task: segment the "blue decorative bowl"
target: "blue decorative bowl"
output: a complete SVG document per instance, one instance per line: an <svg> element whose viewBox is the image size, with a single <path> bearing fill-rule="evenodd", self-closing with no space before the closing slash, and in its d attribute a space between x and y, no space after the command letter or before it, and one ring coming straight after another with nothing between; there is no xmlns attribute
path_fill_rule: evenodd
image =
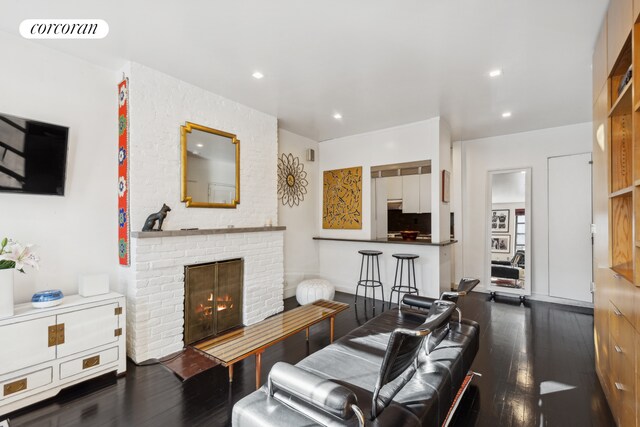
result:
<svg viewBox="0 0 640 427"><path fill-rule="evenodd" d="M33 307L38 308L46 308L56 306L60 304L63 300L64 296L61 290L46 290L38 292L33 295L31 300Z"/></svg>

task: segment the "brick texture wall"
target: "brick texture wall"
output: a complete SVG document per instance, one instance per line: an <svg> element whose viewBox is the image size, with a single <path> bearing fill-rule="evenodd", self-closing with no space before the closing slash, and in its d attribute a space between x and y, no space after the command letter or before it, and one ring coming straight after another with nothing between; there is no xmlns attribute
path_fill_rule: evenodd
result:
<svg viewBox="0 0 640 427"><path fill-rule="evenodd" d="M131 231L139 231L148 215L159 210L164 202L172 209L164 223L165 230L196 227L201 229L234 227L253 227L268 224L277 225L277 119L139 64L131 63L126 70L130 80L130 177L129 186ZM196 236L131 239L132 266L120 268L120 290L127 295L127 327L128 355L136 362L165 356L183 348L184 265L244 257L244 324L255 323L283 309L283 231ZM186 208L180 200L180 127L188 121L236 134L240 141L240 203L236 209Z"/></svg>

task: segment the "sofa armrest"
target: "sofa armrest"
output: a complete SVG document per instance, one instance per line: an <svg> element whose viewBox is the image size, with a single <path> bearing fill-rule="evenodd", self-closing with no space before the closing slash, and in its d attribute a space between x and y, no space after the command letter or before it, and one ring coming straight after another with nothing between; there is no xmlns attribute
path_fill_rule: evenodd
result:
<svg viewBox="0 0 640 427"><path fill-rule="evenodd" d="M315 375L305 370L284 362L277 362L272 368L269 374L268 381L269 395L273 397L276 388L283 391L319 409L345 420L351 419L354 414L357 418L360 426L364 427L364 416L357 404L357 398L354 392L334 382Z"/></svg>

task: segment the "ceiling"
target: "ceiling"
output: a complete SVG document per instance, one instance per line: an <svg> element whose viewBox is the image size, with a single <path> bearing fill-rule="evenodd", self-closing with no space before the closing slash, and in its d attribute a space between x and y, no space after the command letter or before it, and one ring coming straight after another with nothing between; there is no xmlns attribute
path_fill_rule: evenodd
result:
<svg viewBox="0 0 640 427"><path fill-rule="evenodd" d="M37 42L118 71L127 59L138 62L279 118L279 127L319 141L375 130L441 116L449 122L454 138L463 140L591 121L591 54L609 0L385 0L241 0L233 1L211 0L120 0L106 1L70 0L2 0L0 30L17 35L20 21L30 18L94 18L108 21L110 34L103 40L49 40ZM487 72L500 67L504 75L491 80ZM265 75L260 81L251 76L257 69ZM501 116L506 110L513 113L507 120ZM335 112L344 116L339 121L333 118Z"/></svg>

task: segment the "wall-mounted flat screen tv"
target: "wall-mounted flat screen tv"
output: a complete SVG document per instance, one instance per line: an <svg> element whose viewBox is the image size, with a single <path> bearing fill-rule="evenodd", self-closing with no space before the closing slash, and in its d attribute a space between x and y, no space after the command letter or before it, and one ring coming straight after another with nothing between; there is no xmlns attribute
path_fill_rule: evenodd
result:
<svg viewBox="0 0 640 427"><path fill-rule="evenodd" d="M50 195L64 195L68 139L68 127L45 123L0 113L0 192L7 192Z"/></svg>

